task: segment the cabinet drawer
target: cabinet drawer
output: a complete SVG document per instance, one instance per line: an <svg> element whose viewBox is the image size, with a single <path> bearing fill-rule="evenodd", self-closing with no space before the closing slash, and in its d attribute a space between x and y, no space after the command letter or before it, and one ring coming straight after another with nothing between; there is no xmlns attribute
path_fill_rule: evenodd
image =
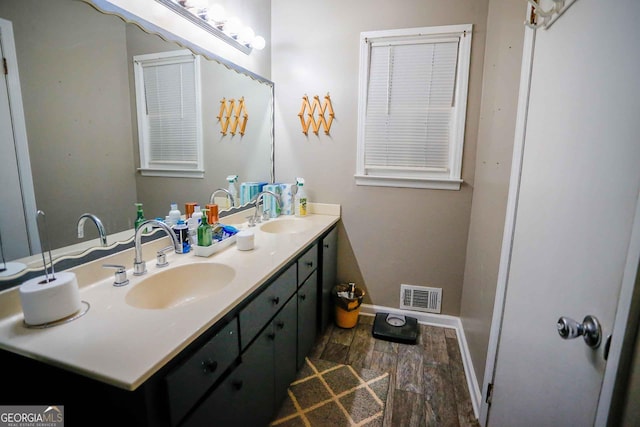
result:
<svg viewBox="0 0 640 427"><path fill-rule="evenodd" d="M318 263L318 246L319 245L315 244L305 252L298 260L298 279L297 283L300 287L308 276L314 271L315 271Z"/></svg>
<svg viewBox="0 0 640 427"><path fill-rule="evenodd" d="M176 424L231 364L239 355L238 328L236 318L221 330L210 340L185 361L170 372L166 377L166 383L169 400L171 420L172 426Z"/></svg>
<svg viewBox="0 0 640 427"><path fill-rule="evenodd" d="M296 290L296 264L293 264L242 310L239 315L242 349L246 347L259 332L284 305Z"/></svg>

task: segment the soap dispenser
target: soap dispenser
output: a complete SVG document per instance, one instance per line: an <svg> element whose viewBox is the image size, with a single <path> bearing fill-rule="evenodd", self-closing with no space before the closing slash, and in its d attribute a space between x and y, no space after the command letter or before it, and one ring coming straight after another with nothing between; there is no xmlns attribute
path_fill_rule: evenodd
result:
<svg viewBox="0 0 640 427"><path fill-rule="evenodd" d="M137 230L141 224L145 221L145 219L143 211L142 203L135 203L134 205L136 206L137 210L137 217L135 221L135 230Z"/></svg>
<svg viewBox="0 0 640 427"><path fill-rule="evenodd" d="M211 226L207 223L207 215L208 209L204 209L203 212L204 213L202 217L201 222L197 229L197 236L198 246L206 247L212 245L212 230Z"/></svg>

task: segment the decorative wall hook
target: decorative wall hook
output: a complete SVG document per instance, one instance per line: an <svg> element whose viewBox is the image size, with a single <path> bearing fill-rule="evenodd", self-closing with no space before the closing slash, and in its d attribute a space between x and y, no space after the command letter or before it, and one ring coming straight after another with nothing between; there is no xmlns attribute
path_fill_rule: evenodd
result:
<svg viewBox="0 0 640 427"><path fill-rule="evenodd" d="M244 97L241 97L236 107L236 100L232 99L228 101L224 98L219 102L221 103L219 115L217 117L221 126L221 133L226 136L230 124L231 126L230 133L235 136L238 125L240 125L240 134L244 135L246 126L248 119L248 115L246 111Z"/></svg>
<svg viewBox="0 0 640 427"><path fill-rule="evenodd" d="M302 128L302 132L307 136L310 125L317 136L321 124L326 135L329 135L331 125L335 116L332 106L329 93L327 93L322 104L318 95L315 95L312 103L310 103L307 95L306 94L301 98L303 99L301 109L298 115L299 116ZM313 116L318 109L317 119ZM324 117L326 112L328 115L328 119Z"/></svg>
<svg viewBox="0 0 640 427"><path fill-rule="evenodd" d="M547 29L577 0L551 0L553 3L549 9L545 10L541 4L541 0L527 0L531 7L529 19L525 20L525 25L530 28L535 29L542 28Z"/></svg>

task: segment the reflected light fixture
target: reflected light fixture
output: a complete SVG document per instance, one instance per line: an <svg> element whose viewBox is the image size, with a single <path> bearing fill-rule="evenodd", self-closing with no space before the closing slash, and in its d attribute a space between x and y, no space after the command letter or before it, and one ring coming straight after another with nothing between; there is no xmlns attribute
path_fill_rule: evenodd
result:
<svg viewBox="0 0 640 427"><path fill-rule="evenodd" d="M249 54L252 49L259 50L263 50L266 44L264 37L255 34L255 31L251 27L243 25L239 18L234 16L227 16L226 12L223 6L219 4L211 4L206 0L156 0L186 18L190 21L245 53Z"/></svg>

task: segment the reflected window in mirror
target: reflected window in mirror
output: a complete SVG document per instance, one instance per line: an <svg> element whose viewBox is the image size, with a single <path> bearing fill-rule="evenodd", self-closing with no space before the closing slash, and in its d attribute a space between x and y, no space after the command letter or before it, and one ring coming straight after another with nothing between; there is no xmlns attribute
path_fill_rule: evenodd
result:
<svg viewBox="0 0 640 427"><path fill-rule="evenodd" d="M202 126L201 121L200 58L188 50L180 50L134 56L134 65L140 158L140 171L142 175L157 176L175 176L201 178L203 174Z"/></svg>

